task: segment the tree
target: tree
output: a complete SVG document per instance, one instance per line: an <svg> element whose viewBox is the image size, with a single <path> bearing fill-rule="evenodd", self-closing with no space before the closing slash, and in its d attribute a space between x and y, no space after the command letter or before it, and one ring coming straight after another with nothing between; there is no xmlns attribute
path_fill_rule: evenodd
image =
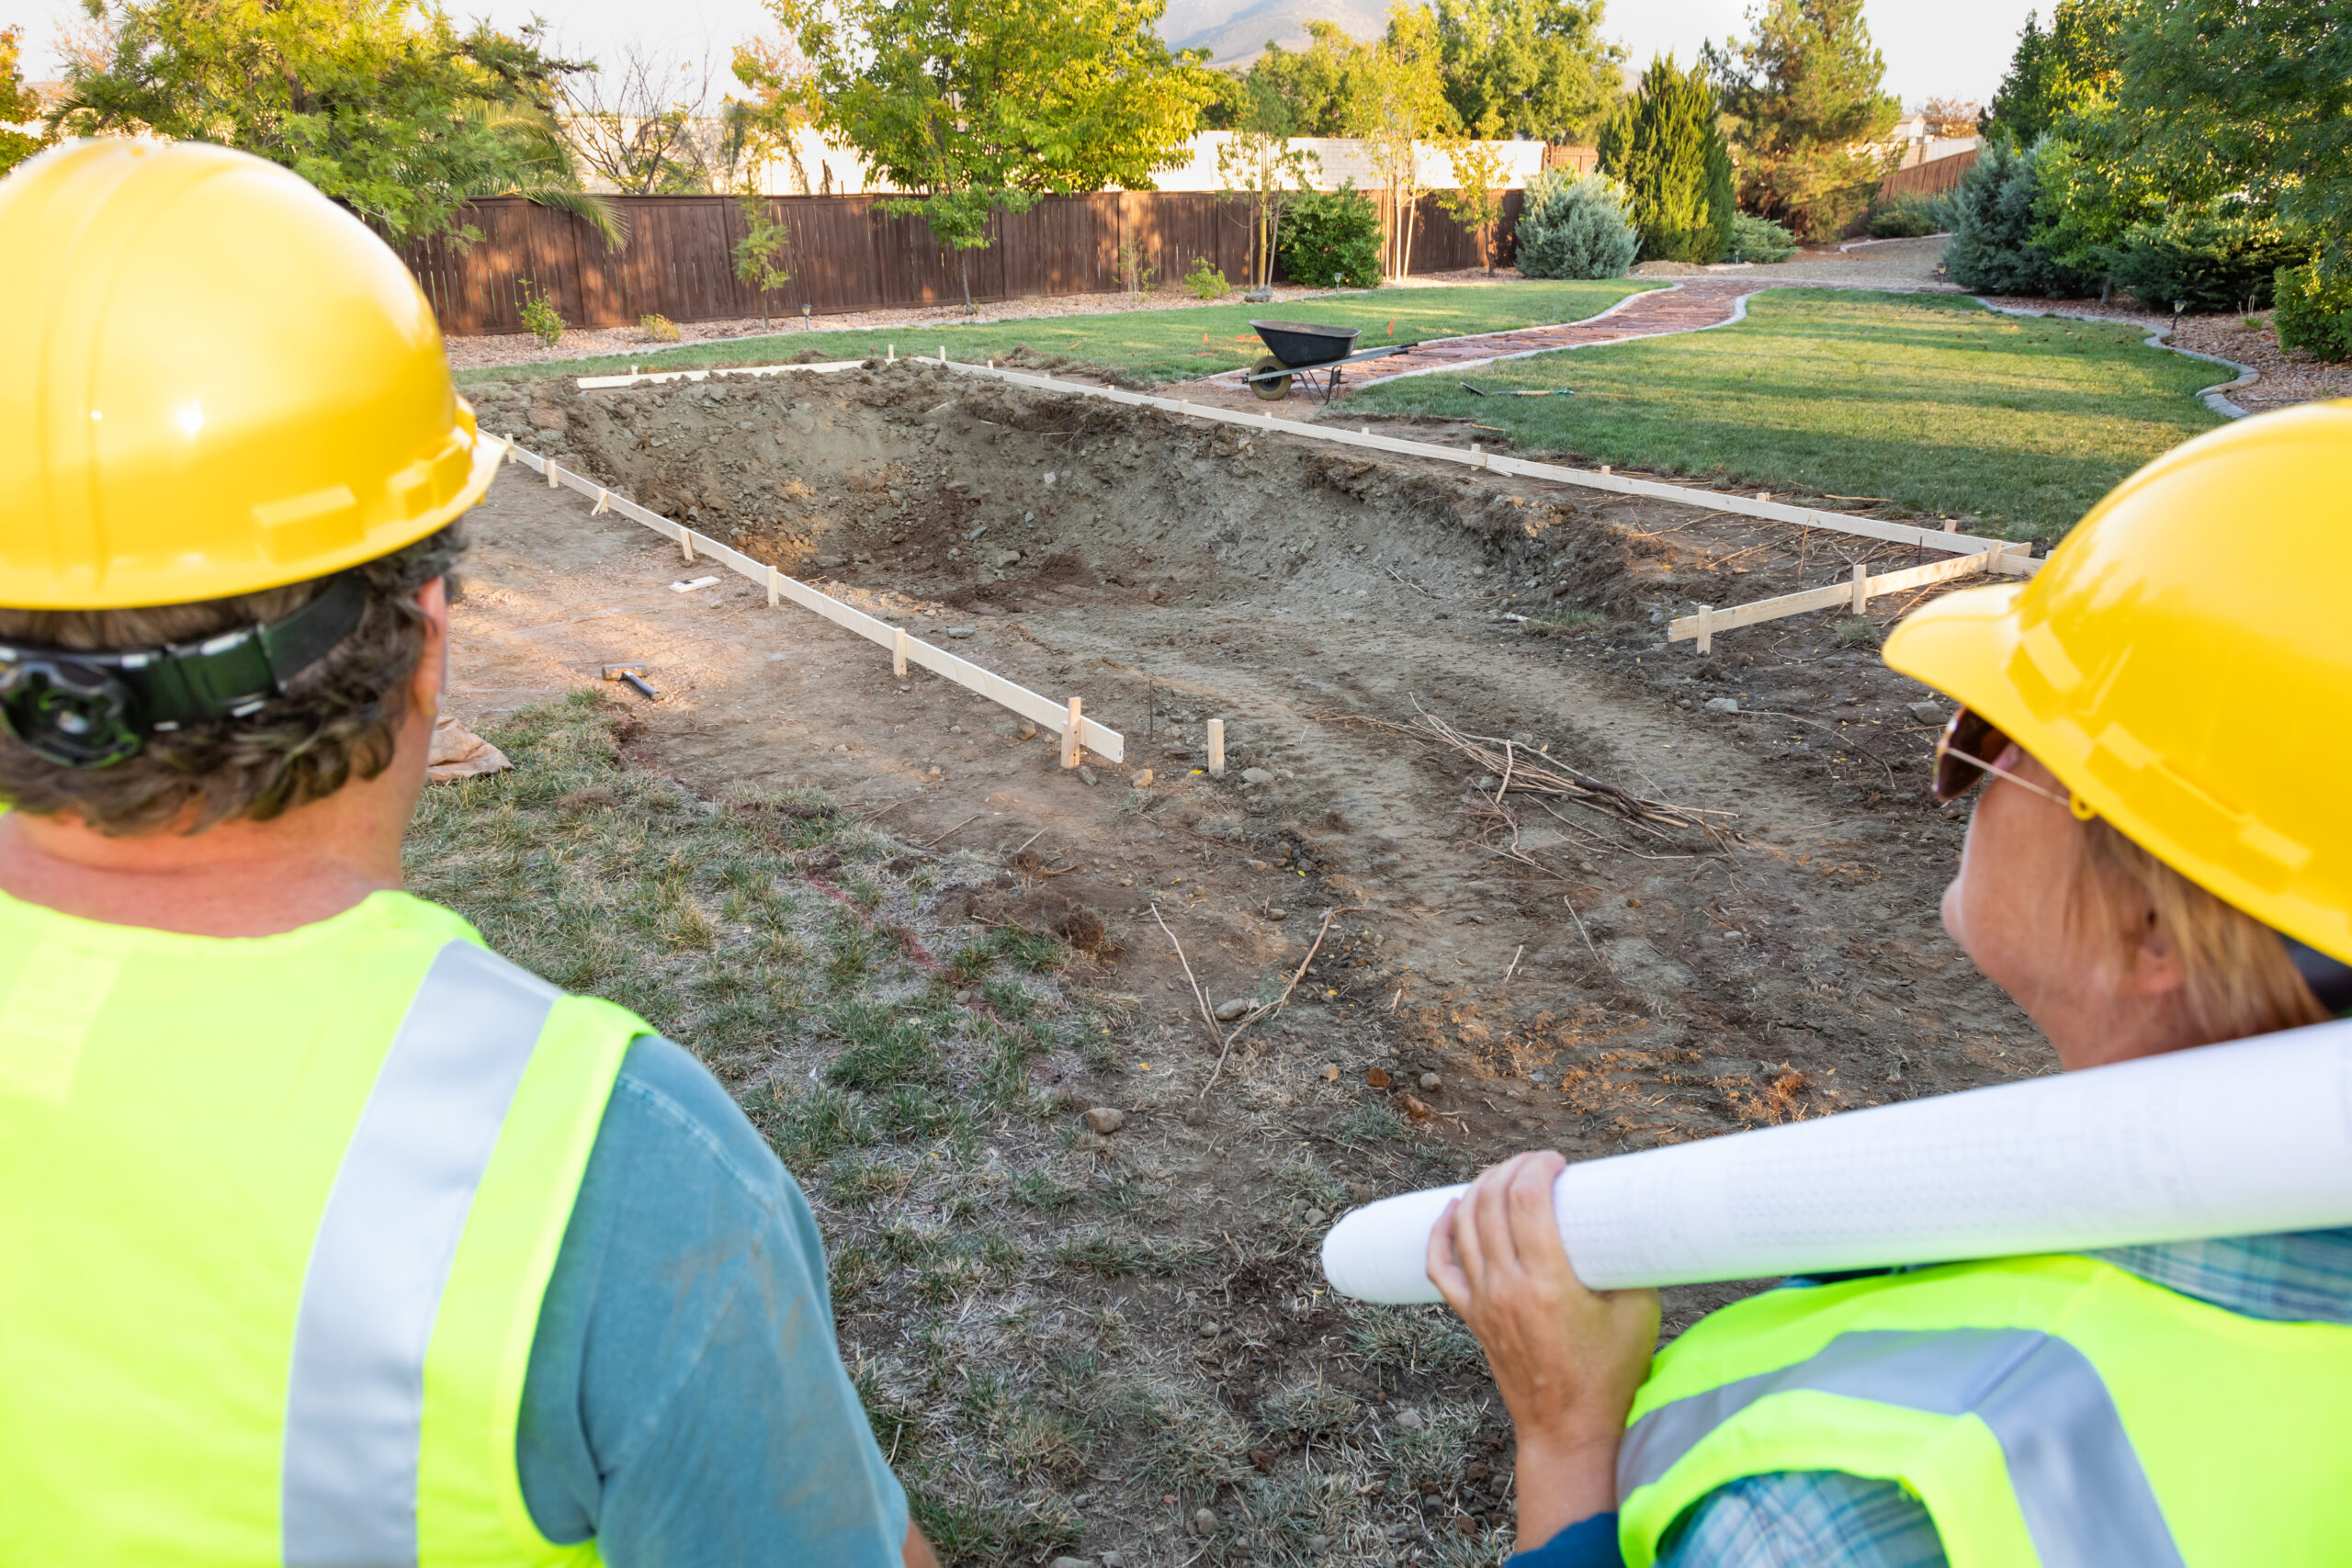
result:
<svg viewBox="0 0 2352 1568"><path fill-rule="evenodd" d="M1231 135L1218 149L1218 168L1225 193L1247 197L1251 209L1251 286L1269 287L1279 243L1282 213L1297 193L1308 189L1310 168L1320 164L1313 152L1290 147L1290 107L1265 77L1227 75L1222 92Z"/></svg>
<svg viewBox="0 0 2352 1568"><path fill-rule="evenodd" d="M1336 137L1349 134L1349 104L1365 89L1364 73L1368 65L1366 47L1346 34L1337 24L1318 17L1305 22L1310 43L1305 51L1287 51L1271 40L1248 74L1250 81L1262 81L1288 105L1294 135L1308 137Z"/></svg>
<svg viewBox="0 0 2352 1568"><path fill-rule="evenodd" d="M1208 72L1191 55L1172 55L1155 31L1166 0L767 0L809 67L798 101L817 126L856 147L876 172L915 197L888 200L886 210L922 217L935 239L957 253L966 308L971 310L967 254L989 243L989 224L996 210L1024 211L1042 195L1105 187L1151 188L1153 172L1182 161L1203 109L1216 95Z"/></svg>
<svg viewBox="0 0 2352 1568"><path fill-rule="evenodd" d="M1759 9L1750 11L1751 38L1706 48L1704 59L1720 83L1740 162L1740 203L1811 238L1835 235L1859 212L1900 154L1894 148L1874 147L1899 118L1899 102L1882 89L1885 62L1871 41L1862 17L1862 0L1764 0Z"/></svg>
<svg viewBox="0 0 2352 1568"><path fill-rule="evenodd" d="M1452 137L1440 139L1453 177L1453 188L1438 192L1438 202L1452 219L1476 234L1481 264L1490 275L1494 270L1492 231L1501 213L1506 172L1503 153L1493 139L1495 126L1489 121L1478 127L1479 138Z"/></svg>
<svg viewBox="0 0 2352 1568"><path fill-rule="evenodd" d="M2352 278L2352 5L2343 0L2273 5L2249 0L2140 0L2127 15L2118 108L2136 134L2139 156L2163 168L2168 186L2211 197L2236 197L2256 213L2269 210L2317 243L2322 276L2335 282Z"/></svg>
<svg viewBox="0 0 2352 1568"><path fill-rule="evenodd" d="M1453 114L1443 94L1441 46L1434 16L1427 6L1392 0L1388 32L1380 44L1364 51L1363 90L1351 101L1350 130L1368 142L1374 167L1380 172L1390 199L1392 220L1385 263L1388 276L1400 279L1408 276L1420 195L1419 142L1452 125Z"/></svg>
<svg viewBox="0 0 2352 1568"><path fill-rule="evenodd" d="M537 23L511 36L481 23L461 35L444 12L409 0L97 0L110 51L101 59L68 57L64 96L45 122L48 131L82 135L138 130L238 147L292 168L326 194L347 203L397 242L445 231L473 238L457 217L470 196L545 178L517 162L537 143L498 110L548 112L558 77L594 66L545 54Z"/></svg>
<svg viewBox="0 0 2352 1568"><path fill-rule="evenodd" d="M1924 121L1926 136L1935 139L1966 139L1978 135L1979 112L1975 104L1947 96L1930 97L1917 111Z"/></svg>
<svg viewBox="0 0 2352 1568"><path fill-rule="evenodd" d="M2061 119L2112 105L2120 86L2124 19L2134 0L2057 0L2047 32L2030 11L2008 70L1979 125L1983 132L2025 149L2059 127Z"/></svg>
<svg viewBox="0 0 2352 1568"><path fill-rule="evenodd" d="M622 195L686 194L710 191L709 152L700 140L713 72L708 58L673 61L639 40L625 41L601 68L568 76L560 88L563 110L579 155Z"/></svg>
<svg viewBox="0 0 2352 1568"><path fill-rule="evenodd" d="M41 106L38 96L25 85L19 68L21 28L0 28L0 175L45 146L51 138L15 128L35 124L41 118Z"/></svg>
<svg viewBox="0 0 2352 1568"><path fill-rule="evenodd" d="M1628 187L1634 223L1641 235L1641 258L1707 264L1718 260L1729 244L1736 207L1730 155L1718 124L1717 97L1703 64L1681 70L1669 53L1645 70L1635 96L1620 106L1601 130L1598 146L1602 169Z"/></svg>
<svg viewBox="0 0 2352 1568"><path fill-rule="evenodd" d="M1584 138L1619 93L1623 49L1599 37L1603 0L1437 0L1437 26L1442 43L1444 92L1463 125L1490 127L1483 134L1566 143Z"/></svg>

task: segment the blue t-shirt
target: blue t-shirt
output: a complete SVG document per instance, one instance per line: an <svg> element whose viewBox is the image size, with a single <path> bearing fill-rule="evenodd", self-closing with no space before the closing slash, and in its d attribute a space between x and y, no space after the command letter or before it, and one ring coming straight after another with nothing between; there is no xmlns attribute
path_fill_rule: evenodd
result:
<svg viewBox="0 0 2352 1568"><path fill-rule="evenodd" d="M758 1564L899 1565L908 1525L907 1501L878 1449L834 1341L821 1239L797 1185L719 1084L683 1048L653 1035L630 1044L594 1145L548 1290L528 1364L516 1447L523 1493L534 1523L554 1542L594 1539L609 1568L752 1568Z"/></svg>

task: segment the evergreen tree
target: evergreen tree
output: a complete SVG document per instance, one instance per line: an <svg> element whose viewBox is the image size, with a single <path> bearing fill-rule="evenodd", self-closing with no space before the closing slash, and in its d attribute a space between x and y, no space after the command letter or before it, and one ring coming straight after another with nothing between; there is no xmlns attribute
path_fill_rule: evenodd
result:
<svg viewBox="0 0 2352 1568"><path fill-rule="evenodd" d="M2124 22L2129 0L2057 0L2047 31L2040 27L2036 14L2030 12L2008 71L1983 118L1983 131L2025 148L2059 127L2061 119L2113 104L2120 85Z"/></svg>
<svg viewBox="0 0 2352 1568"><path fill-rule="evenodd" d="M1871 42L1862 17L1862 0L1766 0L1750 14L1751 38L1705 49L1704 60L1723 88L1724 107L1734 121L1733 144L1740 154L1740 203L1810 239L1834 236L1862 210L1898 155L1896 149L1874 147L1900 117L1899 100L1883 90L1884 60Z"/></svg>
<svg viewBox="0 0 2352 1568"><path fill-rule="evenodd" d="M1641 236L1641 258L1706 264L1718 260L1728 246L1735 210L1732 163L1719 126L1717 97L1702 65L1681 70L1669 54L1645 70L1635 96L1620 106L1603 128L1598 141L1601 167L1630 190L1634 220Z"/></svg>

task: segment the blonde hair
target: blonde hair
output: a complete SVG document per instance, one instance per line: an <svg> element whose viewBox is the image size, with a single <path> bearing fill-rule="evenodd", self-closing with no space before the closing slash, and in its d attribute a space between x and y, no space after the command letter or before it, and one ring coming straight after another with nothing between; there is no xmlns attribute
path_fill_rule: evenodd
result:
<svg viewBox="0 0 2352 1568"><path fill-rule="evenodd" d="M2277 932L2194 884L2100 818L2082 823L2074 874L2072 917L2109 936L2126 973L2138 963L2142 943L2149 930L2161 931L2178 957L2185 976L2181 1001L2199 1043L2213 1043L2326 1021L2329 1015L2298 973Z"/></svg>

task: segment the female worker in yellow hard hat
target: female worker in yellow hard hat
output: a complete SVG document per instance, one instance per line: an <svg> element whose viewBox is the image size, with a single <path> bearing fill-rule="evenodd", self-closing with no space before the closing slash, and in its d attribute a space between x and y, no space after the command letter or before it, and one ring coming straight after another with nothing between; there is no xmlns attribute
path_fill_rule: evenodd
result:
<svg viewBox="0 0 2352 1568"><path fill-rule="evenodd" d="M1521 1564L1567 1564L2125 1565L2341 1563L2352 1540L2352 1230L2223 1238L2074 1257L2005 1259L1786 1285L1712 1314L1651 1362L1658 1314L1654 1292L1588 1292L1571 1272L1551 1210L1557 1154L1523 1155L1482 1175L1432 1235L1430 1274L1482 1342L1517 1429ZM1938 750L1935 795L1950 802L1983 786L1942 913L1949 932L2040 1026L2069 1070L2318 1022L2352 1010L2352 401L2275 413L2209 433L2154 461L2104 499L2029 583L1958 592L1915 613L1889 637L1886 660L1960 703Z"/></svg>

